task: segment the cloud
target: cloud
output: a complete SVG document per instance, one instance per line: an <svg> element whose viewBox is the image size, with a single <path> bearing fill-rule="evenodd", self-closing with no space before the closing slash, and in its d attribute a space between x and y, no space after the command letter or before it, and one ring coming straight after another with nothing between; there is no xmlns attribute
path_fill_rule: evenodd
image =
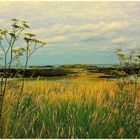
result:
<svg viewBox="0 0 140 140"><path fill-rule="evenodd" d="M65 41L67 37L72 39L72 38L80 40L87 40L91 38L97 37L108 36L112 35L113 31L114 33L123 29L124 30L128 28L129 27L129 23L127 22L118 22L112 21L114 22L100 22L95 24L95 23L92 24L90 23L78 25L72 24L58 24L50 25L49 27L43 28L36 28L31 31L41 36L41 38L47 39L48 38L55 38L55 36L63 36L63 39L65 35Z"/></svg>
<svg viewBox="0 0 140 140"><path fill-rule="evenodd" d="M115 47L119 46L126 49L129 48L137 48L139 43L140 43L139 38L140 33L139 29L140 23L139 18L140 20L140 3L138 2L86 2L75 2L77 1L69 2L62 2L41 1L27 2L23 1L17 2L13 1L9 2L2 1L0 7L0 23L1 27L7 27L7 23L10 25L8 21L12 18L16 18L20 20L24 20L28 21L31 28L31 32L37 34L37 37L44 40L48 42L48 48L42 48L41 53L46 59L47 55L46 56L47 51L51 52L56 56L58 51L67 53L72 52L71 53L78 51L79 55L85 51L87 53L95 53L99 51L109 53L109 51L113 51Z"/></svg>
<svg viewBox="0 0 140 140"><path fill-rule="evenodd" d="M4 24L5 22L5 20L4 19L0 19L0 24Z"/></svg>
<svg viewBox="0 0 140 140"><path fill-rule="evenodd" d="M127 43L131 41L133 39L124 37L118 37L120 38L116 38L111 41L114 43L118 43L116 44L123 43Z"/></svg>
<svg viewBox="0 0 140 140"><path fill-rule="evenodd" d="M117 22L119 21L112 21L110 22L106 22L92 23L88 24L90 23L86 24L78 25L75 27L74 26L75 30L75 31L80 32L87 32L96 31L101 32L115 30L119 30L128 28L130 24L129 22L123 21Z"/></svg>
<svg viewBox="0 0 140 140"><path fill-rule="evenodd" d="M27 13L28 16L26 16L27 18L33 21L43 21L49 18L58 19L56 20L62 19L60 20L65 19L69 18L69 19L73 18L77 18L84 19L94 20L97 18L105 18L110 17L111 19L120 18L122 19L127 18L127 19L131 17L131 15L135 13L139 13L140 11L139 7L139 3L135 2L94 2L75 2L77 1L70 2L66 2L58 1L60 2L42 1L33 1L35 2L30 1L26 2L27 1L15 1L17 2L12 1L4 2L5 1L1 2L0 9L1 13L9 14L12 13L13 15L17 15L19 17L23 18L25 17L25 13ZM133 19L133 20L134 21L136 18ZM129 10L132 9L134 10Z"/></svg>
<svg viewBox="0 0 140 140"><path fill-rule="evenodd" d="M129 50L138 50L140 47L139 45L134 44L129 46L126 48Z"/></svg>
<svg viewBox="0 0 140 140"><path fill-rule="evenodd" d="M109 50L107 46L102 46L104 47L101 47L100 51L103 52L105 52Z"/></svg>
<svg viewBox="0 0 140 140"><path fill-rule="evenodd" d="M109 23L101 23L100 26L102 31L106 31L115 30L119 30L123 29L128 28L130 24L128 22L124 21L122 22L112 22L108 24Z"/></svg>
<svg viewBox="0 0 140 140"><path fill-rule="evenodd" d="M66 36L54 36L56 37L48 38L47 41L48 43L53 44L59 43L63 43L69 40L68 39Z"/></svg>

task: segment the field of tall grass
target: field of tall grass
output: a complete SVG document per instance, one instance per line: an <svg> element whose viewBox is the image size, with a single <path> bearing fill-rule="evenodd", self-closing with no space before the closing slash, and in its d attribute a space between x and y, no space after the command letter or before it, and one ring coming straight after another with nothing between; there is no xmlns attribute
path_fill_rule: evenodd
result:
<svg viewBox="0 0 140 140"><path fill-rule="evenodd" d="M138 93L136 93L134 89L136 87L132 84L123 84L122 88L120 88L120 82L118 85L117 81L105 81L107 80L94 81L80 80L76 79L63 82L47 81L42 81L38 80L34 81L26 81L21 99L17 118L14 124L12 124L15 111L16 107L16 102L18 98L18 93L20 89L20 82L10 82L8 86L4 104L4 121L3 130L4 138L140 138L140 100L140 83L138 86ZM12 125L15 126L11 129Z"/></svg>

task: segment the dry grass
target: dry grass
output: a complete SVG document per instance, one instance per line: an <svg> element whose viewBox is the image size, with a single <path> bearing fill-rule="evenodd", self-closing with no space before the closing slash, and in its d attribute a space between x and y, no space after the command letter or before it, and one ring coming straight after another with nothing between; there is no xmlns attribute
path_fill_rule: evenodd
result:
<svg viewBox="0 0 140 140"><path fill-rule="evenodd" d="M104 80L100 81L94 81L80 80L76 79L76 80L62 82L46 81L26 81L23 95L20 104L20 108L14 129L12 133L10 133L10 127L12 123L13 116L15 111L16 101L18 97L18 90L20 90L18 84L12 83L8 90L5 102L5 106L4 110L6 110L4 120L4 137L7 138L13 137L11 138L140 138L140 132L139 125L140 127L139 100L140 91L139 89L137 99L133 101L134 88L134 84L125 85L121 92L118 86L115 81L108 81Z"/></svg>

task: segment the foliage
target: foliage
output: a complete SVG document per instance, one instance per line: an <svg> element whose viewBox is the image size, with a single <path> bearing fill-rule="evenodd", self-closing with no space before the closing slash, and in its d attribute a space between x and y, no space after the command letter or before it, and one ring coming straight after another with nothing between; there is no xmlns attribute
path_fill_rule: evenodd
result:
<svg viewBox="0 0 140 140"><path fill-rule="evenodd" d="M135 50L137 51L131 50L127 52L127 51L124 52L120 49L116 49L116 54L119 60L120 64L119 66L125 71L130 70L130 74L132 75L134 74L138 74L140 71L140 50ZM135 71L136 70L138 71Z"/></svg>
<svg viewBox="0 0 140 140"><path fill-rule="evenodd" d="M18 95L13 91L17 91L18 84L18 83L12 84L8 91L9 93L6 98L5 107L9 111L5 112L4 125L4 138L140 138L139 120L140 116L140 108L138 103L139 97L134 103L133 100L134 94L132 94L134 91L134 87L131 85L127 85L121 92L118 88L116 82L110 81L103 81L95 82L74 80L70 82L66 81L62 83L46 81L36 81L32 82L30 81L25 83L24 93L21 99L19 109L20 113L18 115L12 135L9 132L11 127L10 126L13 121L13 115L15 111L15 101ZM16 85L17 87L13 87Z"/></svg>
<svg viewBox="0 0 140 140"><path fill-rule="evenodd" d="M72 68L79 69L77 68L82 69L94 69L99 68L97 66L85 64L77 64L69 65L71 64L68 64L60 66L63 68Z"/></svg>
<svg viewBox="0 0 140 140"><path fill-rule="evenodd" d="M12 133L14 125L14 123L16 120L17 115L18 111L19 104L23 89L24 85L24 79L25 71L27 67L29 59L34 52L45 45L46 45L46 43L36 39L35 36L37 35L30 33L26 33L24 32L25 30L30 28L26 21L22 21L21 23L16 19L12 19L12 25L11 23L12 30L0 29L0 47L3 53L3 62L4 72L2 76L1 75L0 86L0 137L3 137L3 117L4 119L3 112L3 106L5 98L5 96L7 92L7 88L8 80L9 76L8 75L12 64L15 63L23 69L22 78L23 76L22 81L21 88L19 96L17 100L17 103L15 115L13 122L12 128L11 129L11 133ZM18 41L22 41L23 39L25 43L25 46L23 47L17 47L16 44ZM22 64L22 60L24 57L25 62L23 63Z"/></svg>
<svg viewBox="0 0 140 140"><path fill-rule="evenodd" d="M128 84L133 84L134 88L134 93L133 91L134 96L133 101L137 100L138 92L139 88L138 87L138 80L140 73L140 50L135 51L133 50L132 50L128 52L124 52L120 49L117 49L116 52L116 54L119 60L120 64L120 71L125 73L125 72L129 73L129 76L127 76L123 75L122 78L120 78L118 82L119 88L121 90L123 90L127 83Z"/></svg>
<svg viewBox="0 0 140 140"><path fill-rule="evenodd" d="M122 70L112 70L110 74L113 75L114 75L119 78L121 77L125 77L129 75L124 71Z"/></svg>
<svg viewBox="0 0 140 140"><path fill-rule="evenodd" d="M57 68L51 69L52 68L46 69L30 68L29 70L28 67L25 71L24 77L25 76L27 78L32 77L36 77L40 76L45 77L61 76L65 76L71 74L72 74L76 73L71 70L61 68ZM18 77L18 76L23 74L23 70L21 69L15 69L11 68L9 71L9 74L7 76L11 78ZM1 69L0 72L3 72L3 69Z"/></svg>

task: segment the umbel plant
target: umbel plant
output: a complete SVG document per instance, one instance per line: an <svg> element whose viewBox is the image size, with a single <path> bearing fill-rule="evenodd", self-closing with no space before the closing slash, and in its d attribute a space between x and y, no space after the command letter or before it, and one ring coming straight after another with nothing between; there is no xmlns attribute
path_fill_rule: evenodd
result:
<svg viewBox="0 0 140 140"><path fill-rule="evenodd" d="M116 51L115 51L119 61L119 74L121 74L121 78L119 80L118 85L119 83L119 88L123 90L123 88L126 86L124 85L133 84L134 86L134 99L135 101L138 91L138 79L140 75L140 52L139 48L138 50L131 50L127 52L128 51L122 51L122 49L118 48L120 49L116 49Z"/></svg>
<svg viewBox="0 0 140 140"><path fill-rule="evenodd" d="M29 60L32 54L40 48L44 47L46 44L46 42L41 41L37 39L36 40L36 35L31 33L26 33L25 31L30 28L27 22L25 21L21 21L21 22L16 19L11 19L11 27L13 27L9 30L5 29L0 29L0 50L2 54L0 55L3 57L0 57L1 59L3 72L0 75L0 136L2 139L3 135L3 125L4 111L5 113L4 106L5 96L7 93L8 84L9 80L8 80L10 76L9 77L10 70L13 64L16 64L21 67L21 68L23 72L21 80L20 88L20 92L18 95L17 102L15 110L15 113L13 119L13 123L12 121L10 132L12 136L14 126L18 113L20 101L23 91L25 80L25 72L27 68ZM17 44L22 44L23 46L23 41L25 45L22 47L17 46Z"/></svg>

